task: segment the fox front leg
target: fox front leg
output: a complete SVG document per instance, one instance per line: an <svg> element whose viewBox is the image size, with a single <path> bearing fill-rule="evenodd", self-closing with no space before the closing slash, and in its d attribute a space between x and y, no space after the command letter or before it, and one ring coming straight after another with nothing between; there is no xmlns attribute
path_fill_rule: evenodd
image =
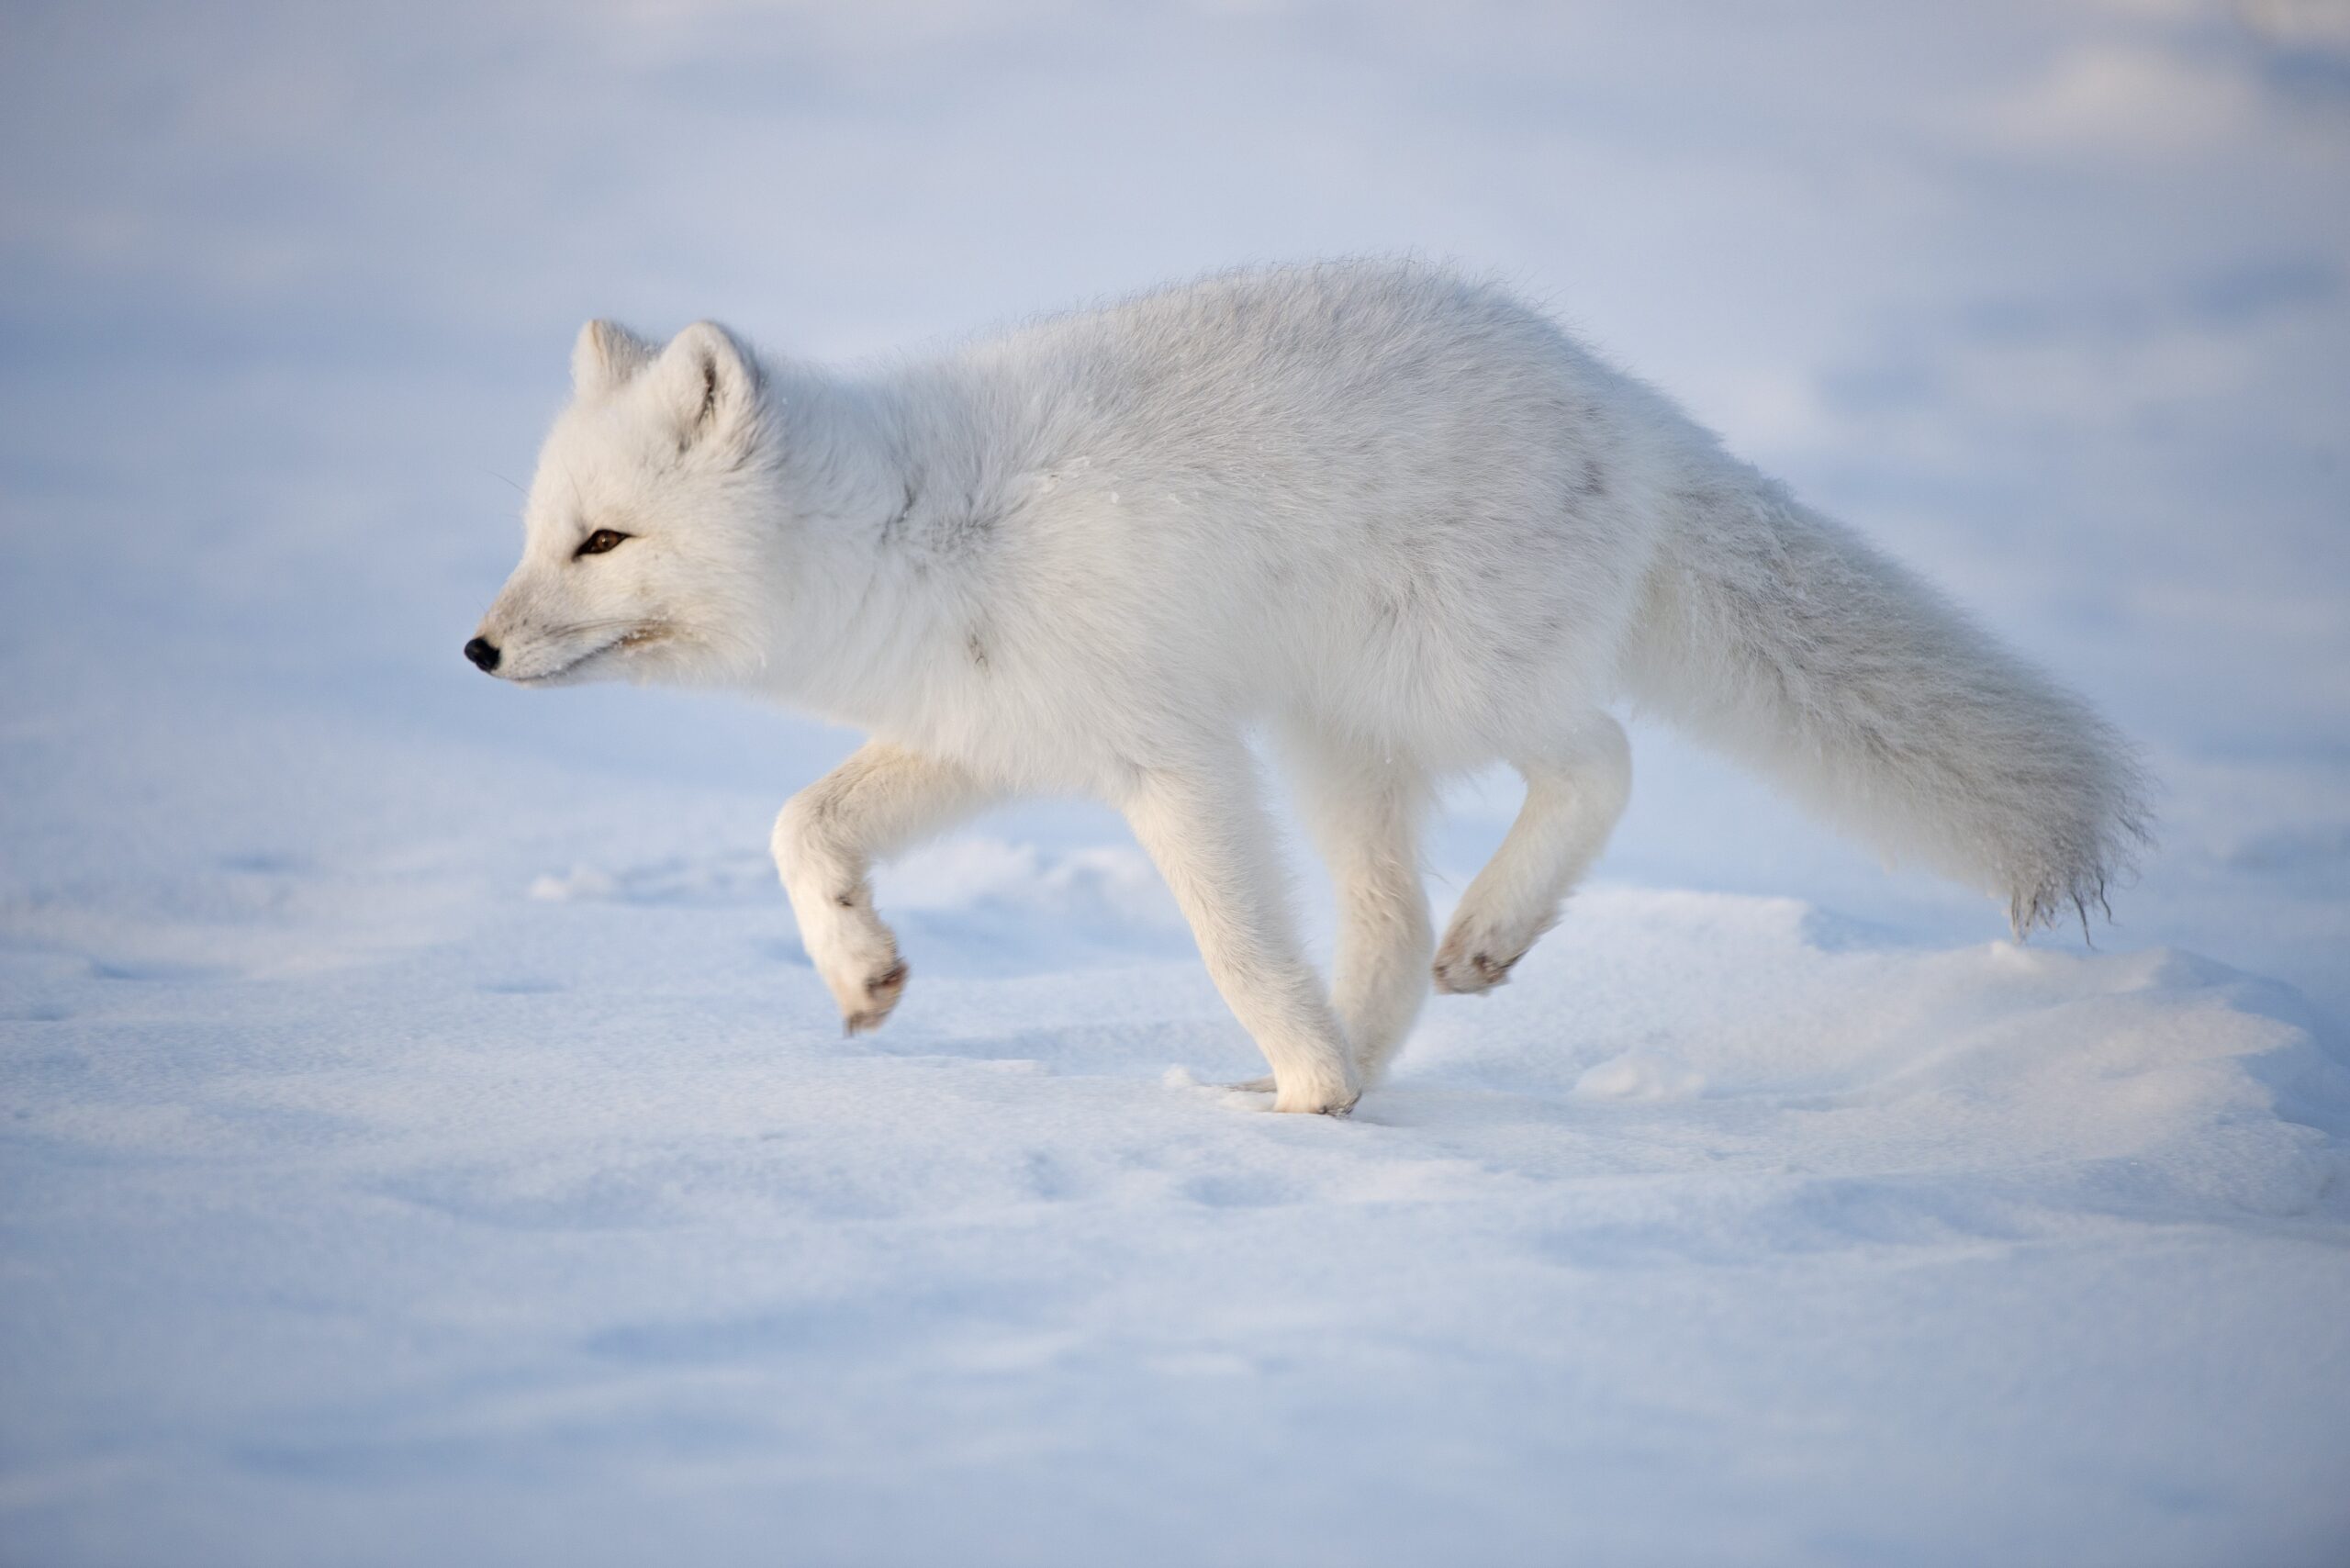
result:
<svg viewBox="0 0 2350 1568"><path fill-rule="evenodd" d="M1189 920L1209 973L1240 1024L1250 1033L1272 1069L1276 1111L1347 1114L1360 1095L1360 1081L1337 1019L1297 945L1284 907L1272 828L1255 792L1252 762L1237 738L1183 767L1163 767L1140 773L1122 803L1137 838L1155 861Z"/></svg>
<svg viewBox="0 0 2350 1568"><path fill-rule="evenodd" d="M910 975L891 931L875 913L869 879L870 867L984 805L991 794L961 767L874 741L790 801L778 817L772 845L776 865L793 908L808 957L832 992L849 1035L879 1027L898 1002Z"/></svg>

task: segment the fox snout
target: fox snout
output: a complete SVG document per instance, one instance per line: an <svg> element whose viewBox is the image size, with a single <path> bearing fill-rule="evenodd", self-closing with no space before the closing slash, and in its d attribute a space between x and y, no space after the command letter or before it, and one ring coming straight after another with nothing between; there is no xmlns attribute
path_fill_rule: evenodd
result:
<svg viewBox="0 0 2350 1568"><path fill-rule="evenodd" d="M475 636L464 645L464 655L484 672L493 673L498 669L502 653L498 645L480 636Z"/></svg>

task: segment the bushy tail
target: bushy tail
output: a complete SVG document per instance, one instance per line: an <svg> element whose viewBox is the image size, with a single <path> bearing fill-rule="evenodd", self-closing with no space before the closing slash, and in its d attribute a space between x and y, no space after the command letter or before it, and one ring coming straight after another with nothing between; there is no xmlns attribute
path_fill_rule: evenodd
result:
<svg viewBox="0 0 2350 1568"><path fill-rule="evenodd" d="M1762 771L1812 808L1895 858L1914 857L2007 900L2017 935L2070 908L2083 918L2147 841L2146 780L2127 742L2082 701L1992 640L1934 590L1832 521L1809 510L1751 471L1726 464L1716 481L1683 489L1647 583L1644 612L1628 648L1624 676L1634 700Z"/></svg>

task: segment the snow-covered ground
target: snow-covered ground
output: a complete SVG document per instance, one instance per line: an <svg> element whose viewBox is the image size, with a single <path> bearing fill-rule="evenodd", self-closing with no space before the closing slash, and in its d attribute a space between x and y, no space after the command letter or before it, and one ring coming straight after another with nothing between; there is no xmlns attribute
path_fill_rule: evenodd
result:
<svg viewBox="0 0 2350 1568"><path fill-rule="evenodd" d="M14 1562L2333 1563L2350 1543L2350 23L2330 5L1977 2L1942 6L12 6L0 25L0 1561ZM1665 733L1636 730L1637 799L1597 883L1497 995L1432 1003L1397 1079L1346 1123L1271 1116L1214 1084L1257 1070L1149 869L1106 812L1049 801L1002 812L883 878L916 979L884 1034L845 1043L760 855L775 807L856 738L712 697L495 687L456 655L515 546L515 497L583 317L666 329L707 313L801 353L853 356L1240 259L1405 249L1498 271L1962 598L2139 734L2166 785L2163 847L2100 935L2009 944L1987 903L1874 864ZM1515 805L1505 778L1465 784L1433 855L1440 903L1465 883Z"/></svg>

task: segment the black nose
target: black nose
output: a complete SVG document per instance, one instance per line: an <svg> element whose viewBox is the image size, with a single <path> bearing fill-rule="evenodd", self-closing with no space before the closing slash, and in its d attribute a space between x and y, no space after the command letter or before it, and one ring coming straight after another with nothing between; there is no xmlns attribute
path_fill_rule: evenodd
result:
<svg viewBox="0 0 2350 1568"><path fill-rule="evenodd" d="M464 649L464 655L484 672L491 672L497 670L500 658L500 648L483 638L476 636L466 643Z"/></svg>

